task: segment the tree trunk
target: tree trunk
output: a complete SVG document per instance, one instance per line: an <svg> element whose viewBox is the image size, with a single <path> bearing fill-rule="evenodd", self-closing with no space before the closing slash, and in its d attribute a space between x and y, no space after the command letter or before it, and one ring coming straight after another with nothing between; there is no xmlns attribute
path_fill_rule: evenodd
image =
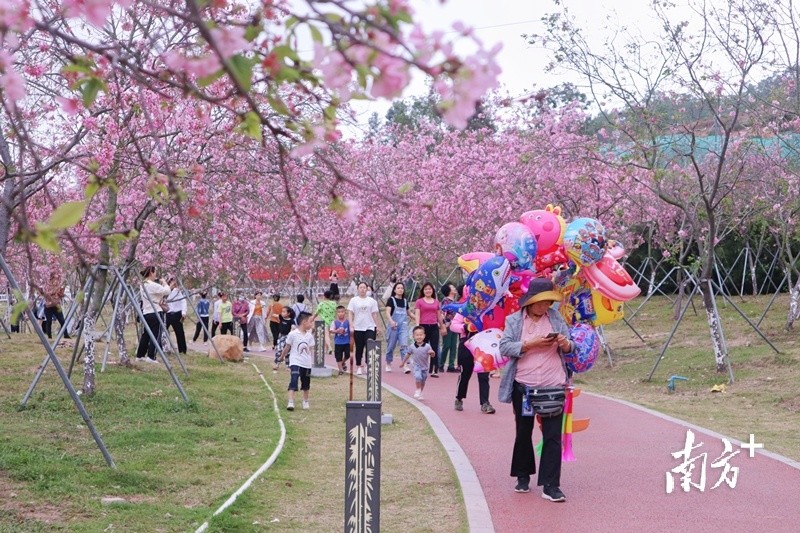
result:
<svg viewBox="0 0 800 533"><path fill-rule="evenodd" d="M790 300L787 318L786 329L789 330L793 329L793 322L798 318L798 305L800 302L800 276L794 285L790 285L789 291L790 293Z"/></svg>
<svg viewBox="0 0 800 533"><path fill-rule="evenodd" d="M102 267L93 272L96 277L92 298L84 325L84 341L86 349L84 363L84 394L90 394L89 390L93 393L95 389L95 329L96 321L102 311L103 304L107 287L108 271ZM100 228L101 234L105 234L111 231L114 226L118 204L116 187L108 187L105 208L105 216ZM109 244L106 239L101 239L98 256L98 265L105 267L110 265L111 254ZM117 158L109 172L109 176L115 177L119 162Z"/></svg>
<svg viewBox="0 0 800 533"><path fill-rule="evenodd" d="M721 321L714 301L715 296L709 280L703 280L701 283L701 290L709 328L711 340L716 362L716 370L721 373L725 371L725 362L728 355L725 343Z"/></svg>
<svg viewBox="0 0 800 533"><path fill-rule="evenodd" d="M96 391L95 368L95 329L97 313L93 306L89 310L84 320L84 325L83 338L85 350L84 351L84 375L82 391L85 396L92 396Z"/></svg>
<svg viewBox="0 0 800 533"><path fill-rule="evenodd" d="M684 274L682 270L678 270L677 275L678 291L673 311L673 321L679 320L683 306L683 300L686 296L685 291L686 284L687 282L684 278Z"/></svg>
<svg viewBox="0 0 800 533"><path fill-rule="evenodd" d="M648 280L648 284L647 297L649 297L655 292L656 284L656 279L655 281L656 274L656 270L654 266L649 269L651 270L650 275Z"/></svg>
<svg viewBox="0 0 800 533"><path fill-rule="evenodd" d="M757 255L755 253L751 253L748 255L749 263L749 269L752 288L752 295L756 296L760 293L758 285L756 265L756 259Z"/></svg>
<svg viewBox="0 0 800 533"><path fill-rule="evenodd" d="M2 198L0 201L0 254L5 255L7 248L11 224L12 203L13 197L15 178L8 174L15 174L15 167L9 149L8 144L2 132L2 124L0 124L0 160L5 168L5 172L2 178L3 183Z"/></svg>
<svg viewBox="0 0 800 533"><path fill-rule="evenodd" d="M119 366L132 367L132 364L128 356L128 355L124 333L126 322L127 313L125 311L125 295L120 292L120 300L116 308L116 313L114 319L114 334L116 338L117 346L119 357Z"/></svg>

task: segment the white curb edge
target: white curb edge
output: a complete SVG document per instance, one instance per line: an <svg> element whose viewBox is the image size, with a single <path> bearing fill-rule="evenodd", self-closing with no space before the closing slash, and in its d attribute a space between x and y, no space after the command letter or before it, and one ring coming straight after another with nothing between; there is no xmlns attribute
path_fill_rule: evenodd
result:
<svg viewBox="0 0 800 533"><path fill-rule="evenodd" d="M461 487L467 515L468 528L471 533L494 533L495 531L487 501L474 468L463 450L440 418L432 408L412 398L393 386L383 383L381 386L397 397L406 401L418 409L427 420L431 428L443 446L454 468Z"/></svg>
<svg viewBox="0 0 800 533"><path fill-rule="evenodd" d="M218 515L234 503L239 496L263 473L272 466L284 447L286 436L286 428L279 410L276 396L274 391L266 380L263 374L254 363L251 363L254 368L271 393L273 401L273 408L278 418L281 432L281 436L275 449L271 455L263 465L235 492L213 513L212 517ZM194 533L203 533L209 528L209 522L205 521Z"/></svg>

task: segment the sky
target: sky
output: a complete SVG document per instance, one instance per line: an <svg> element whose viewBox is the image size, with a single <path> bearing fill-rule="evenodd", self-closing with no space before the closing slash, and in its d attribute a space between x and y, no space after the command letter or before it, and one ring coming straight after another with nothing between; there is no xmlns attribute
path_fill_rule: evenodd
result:
<svg viewBox="0 0 800 533"><path fill-rule="evenodd" d="M504 46L498 57L502 72L500 76L501 90L513 96L519 96L533 92L534 88L547 88L566 81L578 82L575 78L564 72L547 74L546 67L550 59L548 52L542 48L530 45L522 38L522 34L544 34L544 26L541 22L542 17L559 9L552 0L450 0L444 3L439 0L410 0L415 12L415 20L419 21L425 30L452 30L452 24L459 20L472 27L487 49L499 42ZM648 28L656 29L656 24L649 10L649 0L561 0L561 4L567 7L583 28L587 28L586 40L601 39L604 35L605 18L610 17L613 23L637 28L646 32ZM361 103L356 106L359 122L365 125L371 113L376 112L382 118L392 102L382 101ZM425 77L418 73L403 96L422 95L426 93ZM470 43L464 42L456 47L457 52L463 53L471 50Z"/></svg>

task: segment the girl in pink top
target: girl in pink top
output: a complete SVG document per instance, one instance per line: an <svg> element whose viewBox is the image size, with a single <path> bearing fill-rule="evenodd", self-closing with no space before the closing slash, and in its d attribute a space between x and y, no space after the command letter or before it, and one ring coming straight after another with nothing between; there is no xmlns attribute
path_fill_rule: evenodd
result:
<svg viewBox="0 0 800 533"><path fill-rule="evenodd" d="M439 303L435 296L435 290L433 286L430 282L426 282L421 288L419 297L415 303L415 319L418 325L422 326L425 331L425 342L429 343L436 354L435 356L431 358L429 371L431 377L438 378L439 362L438 363L439 345L439 337L440 329L443 328L443 319Z"/></svg>

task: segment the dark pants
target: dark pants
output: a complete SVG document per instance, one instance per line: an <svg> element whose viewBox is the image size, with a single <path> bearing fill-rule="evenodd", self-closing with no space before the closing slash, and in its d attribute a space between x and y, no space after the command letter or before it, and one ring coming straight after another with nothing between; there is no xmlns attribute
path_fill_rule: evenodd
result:
<svg viewBox="0 0 800 533"><path fill-rule="evenodd" d="M439 329L438 324L421 324L425 332L425 342L429 343L431 347L436 355L430 359L429 366L429 373L438 372L439 368Z"/></svg>
<svg viewBox="0 0 800 533"><path fill-rule="evenodd" d="M245 323L239 323L239 326L242 333L243 345L243 346L246 350L248 347L249 334L248 329L248 325L245 321Z"/></svg>
<svg viewBox="0 0 800 533"><path fill-rule="evenodd" d="M449 330L446 335L442 339L442 349L439 363L440 369L454 369L457 363L458 354L459 338L458 334Z"/></svg>
<svg viewBox="0 0 800 533"><path fill-rule="evenodd" d="M208 341L208 335L209 317L207 316L201 317L199 322L197 322L193 338L193 342L196 342L202 330L203 333L203 341L206 342ZM202 326L205 325L205 328Z"/></svg>
<svg viewBox="0 0 800 533"><path fill-rule="evenodd" d="M156 345L151 340L146 327L143 327L142 332L137 350L136 357L140 359L147 355L150 359L155 360ZM146 325L150 328L157 343L160 337L160 324L159 319L156 313L149 313L144 315Z"/></svg>
<svg viewBox="0 0 800 533"><path fill-rule="evenodd" d="M301 367L294 365L290 365L290 382L288 388L289 391L298 391L298 379L300 383L300 390L305 391L310 390L311 372L310 368Z"/></svg>
<svg viewBox="0 0 800 533"><path fill-rule="evenodd" d="M356 366L361 366L364 353L368 339L376 340L376 330L359 331L354 331L355 355Z"/></svg>
<svg viewBox="0 0 800 533"><path fill-rule="evenodd" d="M221 323L221 327L220 334L224 335L227 334L233 334L233 322L223 322L225 323Z"/></svg>
<svg viewBox="0 0 800 533"><path fill-rule="evenodd" d="M515 382L512 394L512 403L515 416L516 428L516 436L513 451L510 475L514 477L529 476L536 473L532 433L537 416L521 416L521 405L524 387L519 385ZM537 485L542 486L549 486L560 487L560 482L562 447L561 443L562 435L562 422L563 414L557 416L542 418L543 444Z"/></svg>
<svg viewBox="0 0 800 533"><path fill-rule="evenodd" d="M166 328L168 331L171 326L175 333L178 351L181 355L187 353L187 348L183 323L181 319L183 314L180 312L171 312L166 314Z"/></svg>
<svg viewBox="0 0 800 533"><path fill-rule="evenodd" d="M458 364L461 368L461 372L458 381L458 385L456 399L461 400L467 397L467 393L469 382L474 370L474 360L473 356L464 344L463 338L459 343L458 354ZM488 372L478 372L479 399L480 405L482 405L489 402L490 377Z"/></svg>
<svg viewBox="0 0 800 533"><path fill-rule="evenodd" d="M53 317L57 320L62 328L64 327L65 321L64 315L59 307L45 307L45 316L44 331L48 337L52 339L52 329ZM65 330L63 338L68 339L71 338Z"/></svg>
<svg viewBox="0 0 800 533"><path fill-rule="evenodd" d="M270 331L272 335L273 341L273 348L277 348L278 339L280 335L280 322L274 322L270 321L269 323Z"/></svg>

